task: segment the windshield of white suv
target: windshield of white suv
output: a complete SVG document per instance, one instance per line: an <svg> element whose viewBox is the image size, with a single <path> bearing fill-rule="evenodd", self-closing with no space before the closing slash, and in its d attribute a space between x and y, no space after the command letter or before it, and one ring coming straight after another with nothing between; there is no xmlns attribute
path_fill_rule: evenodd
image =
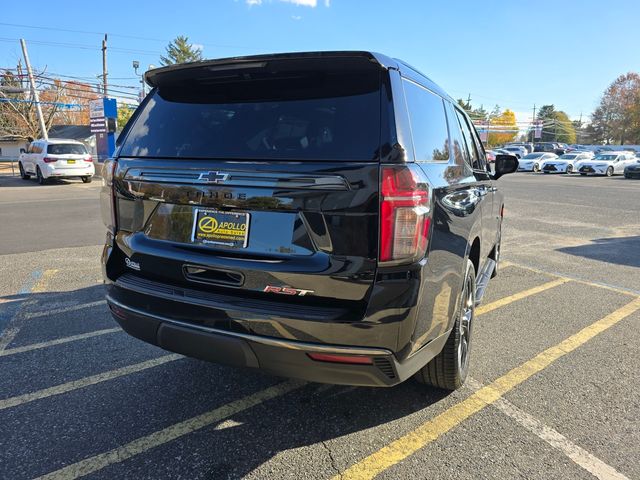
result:
<svg viewBox="0 0 640 480"><path fill-rule="evenodd" d="M593 160L608 161L612 161L616 159L617 157L617 155L605 155L599 154L601 155L596 155Z"/></svg>
<svg viewBox="0 0 640 480"><path fill-rule="evenodd" d="M74 154L79 155L83 155L87 153L85 146L80 144L49 144L47 148L47 153L54 155L69 155Z"/></svg>
<svg viewBox="0 0 640 480"><path fill-rule="evenodd" d="M560 159L574 159L578 156L575 154L565 154L561 156Z"/></svg>
<svg viewBox="0 0 640 480"><path fill-rule="evenodd" d="M545 154L543 153L531 153L529 154L528 154L523 157L523 160L530 159L536 159L541 157Z"/></svg>

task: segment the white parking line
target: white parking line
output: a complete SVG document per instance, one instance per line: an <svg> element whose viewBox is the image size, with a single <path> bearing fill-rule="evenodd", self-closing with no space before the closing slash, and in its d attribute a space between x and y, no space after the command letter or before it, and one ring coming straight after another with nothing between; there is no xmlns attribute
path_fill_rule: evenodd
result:
<svg viewBox="0 0 640 480"><path fill-rule="evenodd" d="M81 304L49 310L30 313L26 313L24 316L25 319L29 319L52 315L57 314L70 312L101 305L106 305L106 299L97 301Z"/></svg>
<svg viewBox="0 0 640 480"><path fill-rule="evenodd" d="M493 406L554 448L563 453L575 463L599 479L604 480L630 480L625 476L612 467L577 445L573 443L563 435L554 429L546 425L528 413L522 410L503 398L500 398L493 403ZM485 387L481 383L473 379L467 379L467 383L475 392Z"/></svg>
<svg viewBox="0 0 640 480"><path fill-rule="evenodd" d="M44 342L37 343L9 349L0 352L0 357L16 354L39 349L62 344L70 342L89 338L122 331L122 329L117 327L115 328L105 329L56 339Z"/></svg>
<svg viewBox="0 0 640 480"><path fill-rule="evenodd" d="M61 394L103 382L158 366L183 358L183 355L174 354L162 356L154 359L94 375L33 392L0 400L0 410L14 407L37 400Z"/></svg>

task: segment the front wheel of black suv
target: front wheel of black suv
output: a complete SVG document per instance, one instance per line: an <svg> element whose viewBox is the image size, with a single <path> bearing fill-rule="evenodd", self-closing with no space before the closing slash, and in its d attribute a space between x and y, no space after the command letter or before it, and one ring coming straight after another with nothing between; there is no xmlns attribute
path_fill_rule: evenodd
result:
<svg viewBox="0 0 640 480"><path fill-rule="evenodd" d="M416 379L421 383L447 390L456 390L464 384L468 372L471 336L475 311L475 269L473 263L467 259L466 268L463 287L460 296L453 329L442 351L427 364L415 374Z"/></svg>

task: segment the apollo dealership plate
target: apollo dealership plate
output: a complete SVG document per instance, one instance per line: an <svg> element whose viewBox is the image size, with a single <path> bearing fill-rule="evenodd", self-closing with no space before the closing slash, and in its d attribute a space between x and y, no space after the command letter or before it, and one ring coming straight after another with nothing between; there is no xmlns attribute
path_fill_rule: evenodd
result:
<svg viewBox="0 0 640 480"><path fill-rule="evenodd" d="M204 209L196 209L192 234L192 242L199 244L220 245L233 248L246 248L248 240L250 217L249 213L226 212Z"/></svg>

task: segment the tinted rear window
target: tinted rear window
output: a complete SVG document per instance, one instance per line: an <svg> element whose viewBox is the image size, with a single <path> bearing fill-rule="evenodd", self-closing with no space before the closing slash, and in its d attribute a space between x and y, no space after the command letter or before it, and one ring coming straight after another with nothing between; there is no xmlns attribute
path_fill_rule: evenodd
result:
<svg viewBox="0 0 640 480"><path fill-rule="evenodd" d="M121 148L120 155L139 157L264 159L287 160L373 160L379 157L381 123L380 70L338 72L318 71L256 72L244 74L236 71L210 78L181 79L180 82L158 87L134 122Z"/></svg>
<svg viewBox="0 0 640 480"><path fill-rule="evenodd" d="M82 155L88 153L84 145L74 144L49 144L47 147L47 153L55 155L66 155L75 154Z"/></svg>

